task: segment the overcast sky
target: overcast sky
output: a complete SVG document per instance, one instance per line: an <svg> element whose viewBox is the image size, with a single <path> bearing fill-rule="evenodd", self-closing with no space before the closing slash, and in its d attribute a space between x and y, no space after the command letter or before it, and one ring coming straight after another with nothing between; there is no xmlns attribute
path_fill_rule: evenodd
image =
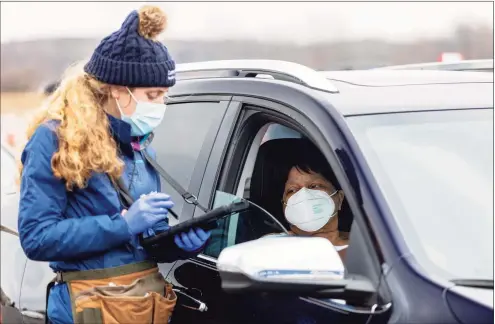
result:
<svg viewBox="0 0 495 324"><path fill-rule="evenodd" d="M437 2L431 3L419 2L319 3L279 3L194 2L155 3L162 7L169 14L169 28L163 37L173 39L203 39L246 38L273 41L290 41L300 43L354 38L379 37L391 40L401 40L422 37L449 36L458 22L467 22L471 24L484 23L493 27L493 2ZM143 3L123 2L119 3L75 2L43 2L39 3L15 2L1 2L1 42L52 37L103 37L119 28L126 16L131 10L139 8Z"/></svg>

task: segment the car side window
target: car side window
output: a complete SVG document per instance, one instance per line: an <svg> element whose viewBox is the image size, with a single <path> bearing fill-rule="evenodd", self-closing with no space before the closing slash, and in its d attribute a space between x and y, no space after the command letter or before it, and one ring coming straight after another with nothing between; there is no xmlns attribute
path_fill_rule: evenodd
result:
<svg viewBox="0 0 495 324"><path fill-rule="evenodd" d="M213 127L217 127L214 121L218 121L224 114L227 106L224 102L188 102L186 103L168 103L166 112L163 121L160 125L154 132L155 136L152 145L157 155L157 161L177 182L187 190L190 190L191 180L196 166L202 150L205 145L209 145L211 150L212 142L207 144L209 131ZM170 195L175 203L174 209L180 216L184 203L182 198L165 180L161 179L161 190ZM174 219L170 218L172 224Z"/></svg>
<svg viewBox="0 0 495 324"><path fill-rule="evenodd" d="M265 212L252 208L247 211L242 213L237 213L219 221L219 226L212 231L212 236L203 253L209 257L217 258L222 250L227 247L237 244L260 238L266 235L282 233L284 229L269 216ZM237 167L242 170L239 184L235 190L236 195L223 192L217 191L214 198L214 207L225 205L240 199L251 199L251 177L253 174L258 153L260 146L264 143L271 140L283 138L301 138L299 133L279 124L271 123L260 128L255 135L243 165Z"/></svg>
<svg viewBox="0 0 495 324"><path fill-rule="evenodd" d="M218 221L218 226L212 230L212 234L203 254L217 259L222 250L227 247L257 239L270 234L277 234L283 232L283 228L273 221L269 215L262 211L254 208L251 208L246 211L231 215ZM214 208L229 204L233 202L243 199L236 196L225 192L217 191L215 195Z"/></svg>

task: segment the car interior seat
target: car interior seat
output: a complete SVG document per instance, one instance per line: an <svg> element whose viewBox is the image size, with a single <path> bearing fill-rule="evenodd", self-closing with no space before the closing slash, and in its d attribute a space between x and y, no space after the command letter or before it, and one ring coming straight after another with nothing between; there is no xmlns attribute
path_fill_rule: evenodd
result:
<svg viewBox="0 0 495 324"><path fill-rule="evenodd" d="M284 216L283 210L282 199L286 179L292 165L291 152L296 149L301 139L287 138L270 140L264 143L260 146L251 178L250 191L250 200L259 205L265 209L274 216L288 229L289 225Z"/></svg>
<svg viewBox="0 0 495 324"><path fill-rule="evenodd" d="M287 175L290 169L291 165L289 154L292 145L295 145L300 140L291 138L292 139L276 139L267 141L260 146L258 152L250 180L249 193L249 200L263 208L272 215L289 231L289 225L284 216L282 206L282 196ZM237 227L236 238L236 243L244 242L256 239L269 234L275 234L283 232L278 225L264 213L251 208L248 217L238 218L242 225Z"/></svg>

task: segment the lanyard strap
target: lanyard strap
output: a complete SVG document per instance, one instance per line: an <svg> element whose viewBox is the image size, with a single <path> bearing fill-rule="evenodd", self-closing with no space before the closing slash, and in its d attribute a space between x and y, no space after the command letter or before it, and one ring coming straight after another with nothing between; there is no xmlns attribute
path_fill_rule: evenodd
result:
<svg viewBox="0 0 495 324"><path fill-rule="evenodd" d="M134 202L134 200L125 185L121 176L116 182L111 178L109 174L108 177L114 188L117 192L121 203L127 210Z"/></svg>
<svg viewBox="0 0 495 324"><path fill-rule="evenodd" d="M187 191L167 173L145 150L141 151L148 162L174 189L176 191L180 194L186 203L191 204L196 206L206 213L210 211L209 209L204 207L198 202L197 197Z"/></svg>
<svg viewBox="0 0 495 324"><path fill-rule="evenodd" d="M195 205L196 206L206 213L210 211L208 208L206 208L200 204L195 196L187 191L168 174L144 149L142 152L145 158L150 165L180 194L186 203ZM119 199L124 207L129 208L134 202L132 196L126 187L121 176L116 182L109 176L108 176L111 182L118 193ZM173 212L172 215L176 216Z"/></svg>

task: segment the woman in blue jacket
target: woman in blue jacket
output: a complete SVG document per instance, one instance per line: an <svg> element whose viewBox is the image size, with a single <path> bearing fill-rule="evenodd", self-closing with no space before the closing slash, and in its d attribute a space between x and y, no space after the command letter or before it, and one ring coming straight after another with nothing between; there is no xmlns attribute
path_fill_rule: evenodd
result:
<svg viewBox="0 0 495 324"><path fill-rule="evenodd" d="M28 132L28 141L22 154L21 193L19 216L19 229L21 244L29 259L48 262L57 275L47 290L47 313L50 323L167 323L177 298L159 271L155 262L170 262L197 254L211 235L198 228L178 235L169 245L148 252L139 245L138 235L150 236L168 228L167 214L173 203L168 195L161 193L158 173L143 159L143 150L154 158L154 153L149 146L153 136L152 131L163 119L165 111L164 98L169 87L175 85L175 64L166 47L155 39L166 27L166 16L158 7L146 6L129 14L120 29L102 40L83 69L74 68L65 77L49 100L47 109L37 118ZM115 185L118 179L122 180L135 201L127 211L121 203Z"/></svg>

